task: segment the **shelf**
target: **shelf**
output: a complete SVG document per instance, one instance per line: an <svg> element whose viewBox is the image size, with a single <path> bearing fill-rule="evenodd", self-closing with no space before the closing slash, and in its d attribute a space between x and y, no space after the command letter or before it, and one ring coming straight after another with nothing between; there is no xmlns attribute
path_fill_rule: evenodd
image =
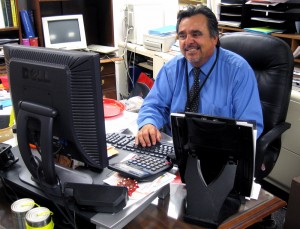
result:
<svg viewBox="0 0 300 229"><path fill-rule="evenodd" d="M282 39L289 40L289 43L292 51L293 53L300 44L300 34L289 34L277 33L273 33L269 35L271 35L275 37L281 38ZM221 34L227 32L241 32L246 31L240 28L237 28L225 26L221 26L219 25L218 27L220 31ZM300 58L296 58L298 59L294 59L295 64L296 63L300 63Z"/></svg>
<svg viewBox="0 0 300 229"><path fill-rule="evenodd" d="M21 43L22 36L21 27L19 16L19 14L17 13L16 15L17 24L16 25L18 26L10 27L1 28L0 31L0 38L18 38ZM18 12L19 12L19 1L16 1L15 4L15 8L16 12Z"/></svg>
<svg viewBox="0 0 300 229"><path fill-rule="evenodd" d="M153 66L150 65L146 62L140 62L142 63L138 63L137 65L147 69L153 71Z"/></svg>
<svg viewBox="0 0 300 229"><path fill-rule="evenodd" d="M40 2L57 2L68 1L72 1L70 0L37 0Z"/></svg>
<svg viewBox="0 0 300 229"><path fill-rule="evenodd" d="M300 40L300 34L285 34L277 33L273 33L270 35L278 37L283 38L291 39Z"/></svg>
<svg viewBox="0 0 300 229"><path fill-rule="evenodd" d="M1 27L0 32L13 31L19 31L19 27L8 27L6 28L2 28Z"/></svg>
<svg viewBox="0 0 300 229"><path fill-rule="evenodd" d="M299 45L300 38L300 34L283 34L273 33L270 35L275 36L283 39L287 39L291 40L290 44L292 52L293 51L294 52ZM299 61L296 62L299 63Z"/></svg>
<svg viewBox="0 0 300 229"><path fill-rule="evenodd" d="M243 32L244 30L240 28L225 26L223 26L219 25L218 27L221 33L228 32L228 31L239 32Z"/></svg>
<svg viewBox="0 0 300 229"><path fill-rule="evenodd" d="M191 5L195 4L199 4L204 2L201 0L179 0L179 3L182 4L193 4Z"/></svg>

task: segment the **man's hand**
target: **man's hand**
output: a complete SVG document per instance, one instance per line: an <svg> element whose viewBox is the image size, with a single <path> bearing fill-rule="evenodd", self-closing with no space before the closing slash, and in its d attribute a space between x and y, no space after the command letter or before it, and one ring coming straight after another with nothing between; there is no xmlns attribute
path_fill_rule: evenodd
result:
<svg viewBox="0 0 300 229"><path fill-rule="evenodd" d="M154 125L150 124L146 124L140 129L135 138L135 143L136 145L140 144L143 147L154 145L161 140L161 134L160 132Z"/></svg>

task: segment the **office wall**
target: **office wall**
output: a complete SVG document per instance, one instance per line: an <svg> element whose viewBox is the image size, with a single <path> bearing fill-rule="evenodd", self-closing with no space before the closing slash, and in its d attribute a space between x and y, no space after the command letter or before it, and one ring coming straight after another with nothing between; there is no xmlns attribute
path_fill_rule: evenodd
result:
<svg viewBox="0 0 300 229"><path fill-rule="evenodd" d="M282 148L279 157L273 170L270 175L266 179L267 181L288 193L290 192L291 184L293 178L300 176L300 144L299 140L300 120L300 92L298 88L293 88L286 121L291 123L291 128L284 133L282 137Z"/></svg>
<svg viewBox="0 0 300 229"><path fill-rule="evenodd" d="M125 23L125 15L124 11L126 7L126 4L135 3L144 4L142 3L161 4L162 8L166 9L167 13L168 12L166 15L165 21L170 22L170 23L174 21L172 24L176 23L176 14L175 17L175 21L172 14L168 13L170 12L177 12L178 10L178 0L113 0L113 12L114 36L115 46L117 46L119 41L124 41L125 39L126 34ZM145 18L145 20L155 20L155 18Z"/></svg>

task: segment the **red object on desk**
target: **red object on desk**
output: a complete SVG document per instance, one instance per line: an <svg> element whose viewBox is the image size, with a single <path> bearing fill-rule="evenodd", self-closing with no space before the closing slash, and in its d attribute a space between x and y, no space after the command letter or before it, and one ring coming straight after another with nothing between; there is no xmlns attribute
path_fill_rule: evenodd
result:
<svg viewBox="0 0 300 229"><path fill-rule="evenodd" d="M9 87L8 76L6 75L2 76L0 76L0 79L4 89L7 90L9 90Z"/></svg>
<svg viewBox="0 0 300 229"><path fill-rule="evenodd" d="M123 103L113 99L103 98L104 116L106 118L113 117L121 114L125 109L125 104L123 104Z"/></svg>

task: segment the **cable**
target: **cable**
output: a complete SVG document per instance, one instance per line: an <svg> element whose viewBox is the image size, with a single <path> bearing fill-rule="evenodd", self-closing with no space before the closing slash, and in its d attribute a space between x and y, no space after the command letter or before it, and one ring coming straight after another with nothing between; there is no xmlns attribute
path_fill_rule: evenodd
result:
<svg viewBox="0 0 300 229"><path fill-rule="evenodd" d="M52 201L55 206L58 210L72 227L75 229L77 229L75 218L73 217L72 216L69 209L66 201L67 197L65 196L63 191L61 182L59 178L58 176L57 178L57 187L58 187L60 192L59 199L63 201L64 206L66 213L61 209L61 208L56 202L55 198L52 197L50 193L48 193L46 185L43 184L43 180L41 179L40 175L42 172L42 170L40 166L41 162L41 161L38 157L34 156L33 156L36 161L38 162L37 165L38 165L37 170L37 179L41 188L43 192L50 201Z"/></svg>
<svg viewBox="0 0 300 229"><path fill-rule="evenodd" d="M134 29L132 26L129 26L126 31L125 39L124 41L124 45L123 52L121 56L123 59L124 66L126 74L126 75L130 80L131 84L133 84L133 81L130 75L128 64L128 60L127 59L129 58L124 58L128 51L127 49L128 37L130 31Z"/></svg>
<svg viewBox="0 0 300 229"><path fill-rule="evenodd" d="M19 199L19 198L15 191L7 184L2 175L0 175L0 178L3 186L2 187L4 188L4 192L8 199L12 202L13 202L18 199ZM12 195L13 193L13 197Z"/></svg>

